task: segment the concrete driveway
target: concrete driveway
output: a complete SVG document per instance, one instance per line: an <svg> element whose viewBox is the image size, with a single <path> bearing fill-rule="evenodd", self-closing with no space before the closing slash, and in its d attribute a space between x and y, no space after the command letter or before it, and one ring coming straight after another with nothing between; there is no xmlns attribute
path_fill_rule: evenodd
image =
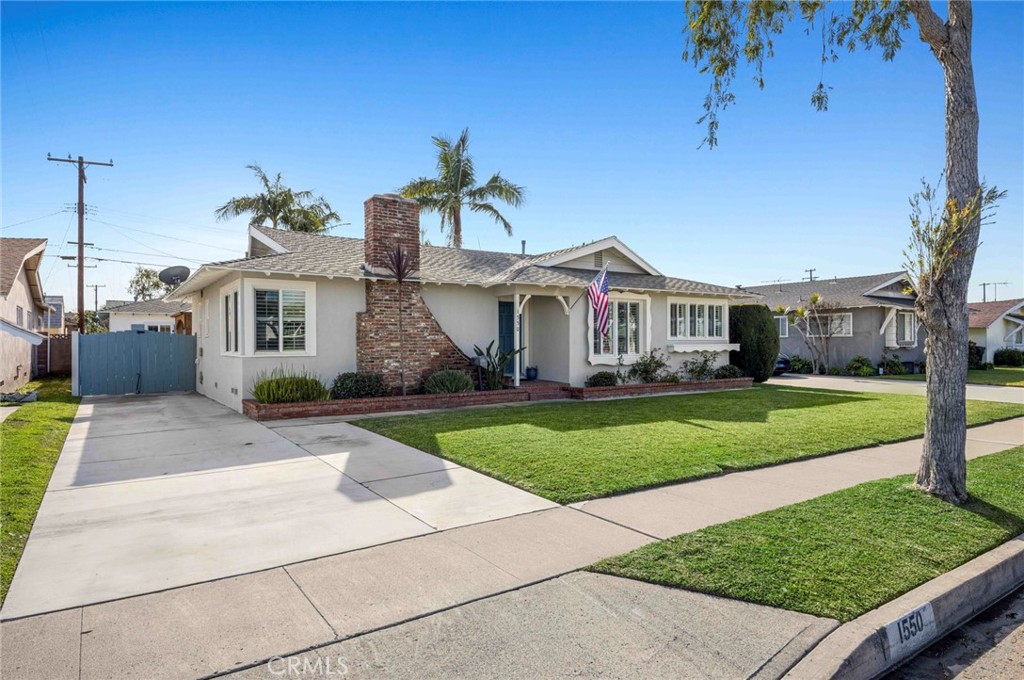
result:
<svg viewBox="0 0 1024 680"><path fill-rule="evenodd" d="M345 423L293 424L274 431L202 396L191 394L84 399L55 469L0 616L11 619L247 573L466 525L558 506L554 503Z"/></svg>
<svg viewBox="0 0 1024 680"><path fill-rule="evenodd" d="M771 378L769 383L799 387L864 392L901 394L925 396L926 386L923 381L877 378L865 378L841 376L818 376L799 374L786 374ZM1024 404L1024 388L1009 386L967 385L967 398L971 400L993 401L1020 404Z"/></svg>

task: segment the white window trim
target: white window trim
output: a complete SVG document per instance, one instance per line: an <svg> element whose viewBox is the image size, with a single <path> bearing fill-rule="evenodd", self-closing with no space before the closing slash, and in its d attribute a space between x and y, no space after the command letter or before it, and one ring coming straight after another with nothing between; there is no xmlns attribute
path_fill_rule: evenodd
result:
<svg viewBox="0 0 1024 680"><path fill-rule="evenodd" d="M895 319L897 334L897 344L901 347L916 347L918 343L918 336L917 332L918 324L915 312L905 311L896 311ZM899 341L899 334L900 316L912 316L912 321L910 324L910 338L902 342Z"/></svg>
<svg viewBox="0 0 1024 680"><path fill-rule="evenodd" d="M207 299L203 303L203 308L204 312L203 319L203 337L209 337L210 327L210 311L211 301Z"/></svg>
<svg viewBox="0 0 1024 680"><path fill-rule="evenodd" d="M230 351L225 349L226 339L228 330L225 324L226 316L226 306L225 298L235 292L239 292L239 303L242 303L240 282L235 281L219 289L218 294L219 326L221 331L217 339L221 356L241 356L243 352L242 336L244 338L244 319L240 314L240 310L236 308L235 313L236 321L235 325L238 329L239 337L235 345L240 349Z"/></svg>
<svg viewBox="0 0 1024 680"><path fill-rule="evenodd" d="M789 319L787 316L783 316L775 315L774 318L776 320L776 324L780 320L784 321L782 328L784 329L784 333L780 333L779 336L780 339L789 338Z"/></svg>
<svg viewBox="0 0 1024 680"><path fill-rule="evenodd" d="M818 320L824 317L843 316L849 317L849 322L847 326L849 329L849 333L837 333L831 334L830 338L847 337L853 337L853 331L852 312L847 312L843 313L822 313L817 315ZM807 332L807 337L822 337L811 333L811 324L815 319L815 315L811 312L806 316Z"/></svg>
<svg viewBox="0 0 1024 680"><path fill-rule="evenodd" d="M710 343L715 344L728 345L729 325L729 306L727 300L700 298L668 297L666 301L666 335L668 343L684 343L688 341L704 344ZM722 336L711 336L706 334L710 324L710 318L705 310L705 335L697 336L688 335L689 323L689 307L692 303L706 306L722 306ZM671 322L671 307L674 303L684 305L683 327L686 332L679 336L672 335ZM684 350L672 350L676 351L686 351Z"/></svg>
<svg viewBox="0 0 1024 680"><path fill-rule="evenodd" d="M280 279L250 279L242 279L243 296L242 303L243 312L240 327L243 355L249 357L316 357L316 283L311 281L291 281ZM255 289L265 290L300 291L305 292L305 312L306 339L305 350L255 351Z"/></svg>
<svg viewBox="0 0 1024 680"><path fill-rule="evenodd" d="M609 292L609 305L618 302L641 302L642 315L646 318L641 320L640 354L621 354L624 365L629 365L635 362L641 354L650 351L652 322L651 315L651 299L649 295L645 295L623 292ZM618 365L619 355L611 355L595 354L594 349L594 321L593 306L588 303L587 331L588 361L590 365ZM614 325L614 318L609 321L610 330Z"/></svg>

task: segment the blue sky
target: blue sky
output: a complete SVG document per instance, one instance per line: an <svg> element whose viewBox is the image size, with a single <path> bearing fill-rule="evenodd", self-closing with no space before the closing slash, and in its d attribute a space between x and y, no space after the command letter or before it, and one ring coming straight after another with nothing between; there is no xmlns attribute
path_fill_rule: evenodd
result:
<svg viewBox="0 0 1024 680"><path fill-rule="evenodd" d="M899 270L908 232L908 199L924 176L936 180L943 166L943 85L940 67L912 29L893 63L872 52L845 54L825 71L832 90L830 111L818 114L808 102L819 75L818 39L791 25L766 68L766 89L759 92L745 70L737 83L737 105L724 113L718 149L698 149L705 130L696 124L708 81L682 60L681 4L391 4L126 4L2 4L2 234L49 237L45 290L75 299L74 272L54 257L75 234L72 213L57 213L76 200L73 167L44 160L48 152L116 162L89 172L87 240L106 250L94 256L166 265L240 257L245 247L245 219L217 224L212 211L228 198L257 188L245 165L255 161L293 186L322 192L350 224L333 233L362 236L362 200L434 171L430 136L471 127L478 174L497 170L527 188L527 204L507 213L516 230L511 240L493 223L474 216L464 224L466 247L517 251L522 238L533 253L616 234L665 273L726 285L798 279L812 266L822 278ZM1022 51L1024 4L978 3L975 10L975 68L981 117L980 167L987 181L1009 191L977 254L971 298L981 299L981 281L1003 282L998 297L1022 296L1024 281L1024 97ZM102 262L87 271L87 283L106 284L100 298L122 298L134 265ZM424 215L434 243L441 242L436 216Z"/></svg>

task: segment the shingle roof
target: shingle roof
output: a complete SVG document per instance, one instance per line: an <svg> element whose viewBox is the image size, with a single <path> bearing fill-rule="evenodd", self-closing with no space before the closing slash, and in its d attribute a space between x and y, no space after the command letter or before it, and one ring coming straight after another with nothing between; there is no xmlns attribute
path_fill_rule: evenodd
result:
<svg viewBox="0 0 1024 680"><path fill-rule="evenodd" d="M976 303L968 303L969 315L969 328L986 328L1013 308L1024 303L1024 297L1010 300Z"/></svg>
<svg viewBox="0 0 1024 680"><path fill-rule="evenodd" d="M898 271L866 276L782 283L768 285L744 287L743 290L763 295L762 301L771 308L779 307L794 307L807 303L812 294L817 293L827 302L845 308L881 305L911 307L914 300L880 296L870 296L866 293L906 274Z"/></svg>
<svg viewBox="0 0 1024 680"><path fill-rule="evenodd" d="M47 243L46 239L34 238L0 238L0 294L5 295L9 294L24 261L30 252Z"/></svg>
<svg viewBox="0 0 1024 680"><path fill-rule="evenodd" d="M488 286L509 283L532 284L571 287L586 287L595 276L595 272L564 267L543 267L539 263L582 246L533 255L422 245L419 277L424 281ZM363 239L312 234L256 227L259 231L284 247L288 252L208 264L213 268L358 278L365 277ZM676 292L727 295L745 295L742 290L670 277L609 272L609 285L614 288L640 290L663 290Z"/></svg>
<svg viewBox="0 0 1024 680"><path fill-rule="evenodd" d="M181 312L189 312L192 308L191 304L187 302L167 302L159 299L133 302L129 302L120 306L108 308L107 311L114 314L124 313L143 314L155 315L160 314L172 315Z"/></svg>

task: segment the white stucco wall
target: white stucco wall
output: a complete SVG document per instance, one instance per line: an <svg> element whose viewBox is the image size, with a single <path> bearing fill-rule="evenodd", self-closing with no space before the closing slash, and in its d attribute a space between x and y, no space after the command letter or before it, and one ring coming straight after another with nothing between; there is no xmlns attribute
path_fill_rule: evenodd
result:
<svg viewBox="0 0 1024 680"><path fill-rule="evenodd" d="M109 332L128 331L132 330L132 325L140 324L145 325L169 326L172 332L175 326L172 315L109 312Z"/></svg>
<svg viewBox="0 0 1024 680"><path fill-rule="evenodd" d="M474 356L474 345L484 346L492 340L497 338L498 330L498 298L496 289L467 286L425 284L421 290L422 298L442 328L459 348L470 357Z"/></svg>
<svg viewBox="0 0 1024 680"><path fill-rule="evenodd" d="M242 399L251 397L252 382L259 372L281 366L314 371L328 387L338 373L356 370L356 314L364 310L365 301L363 283L350 280L332 280L309 277L255 277L248 279L258 286L277 282L285 286L297 281L314 283L315 287L315 352L238 355L224 353L224 313L221 304L222 293L237 283L241 294L245 295L247 279L237 274L231 274L204 289L202 296L193 296L193 330L197 337L197 350L200 354L197 369L197 391L240 412ZM252 316L242 314L239 332L240 348L254 332Z"/></svg>

